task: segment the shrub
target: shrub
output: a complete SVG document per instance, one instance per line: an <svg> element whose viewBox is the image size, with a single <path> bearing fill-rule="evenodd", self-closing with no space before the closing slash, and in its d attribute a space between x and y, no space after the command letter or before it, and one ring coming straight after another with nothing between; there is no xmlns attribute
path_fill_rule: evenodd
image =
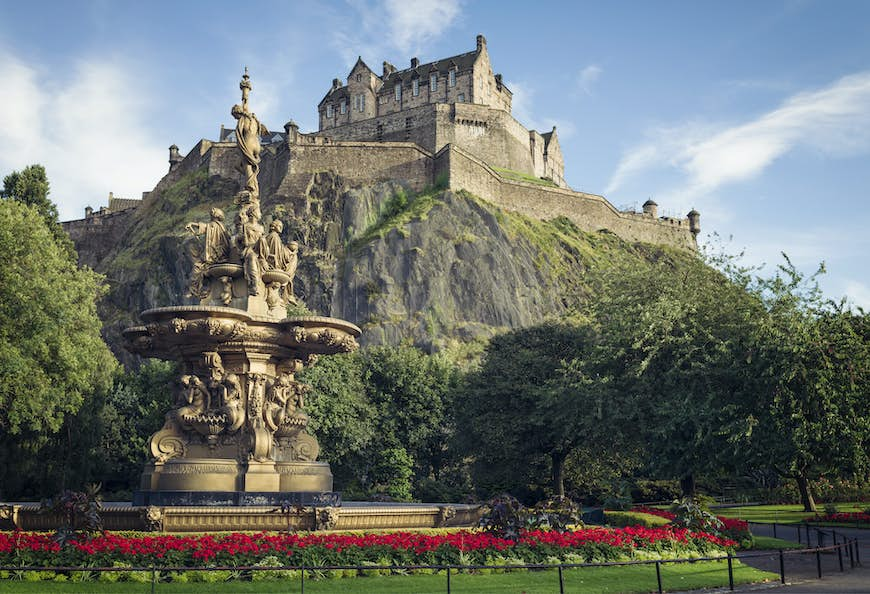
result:
<svg viewBox="0 0 870 594"><path fill-rule="evenodd" d="M669 519L656 515L641 512L627 511L605 511L604 515L607 524L614 527L639 526L652 528L666 525L670 523Z"/></svg>

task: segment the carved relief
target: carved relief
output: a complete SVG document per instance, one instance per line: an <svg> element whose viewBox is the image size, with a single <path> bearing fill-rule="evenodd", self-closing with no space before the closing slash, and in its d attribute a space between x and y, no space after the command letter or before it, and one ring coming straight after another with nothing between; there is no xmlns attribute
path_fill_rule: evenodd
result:
<svg viewBox="0 0 870 594"><path fill-rule="evenodd" d="M322 508L315 508L315 530L333 530L337 525L340 513L340 508L330 507L326 507Z"/></svg>
<svg viewBox="0 0 870 594"><path fill-rule="evenodd" d="M164 514L161 508L153 506L149 506L140 510L140 515L142 523L145 527L145 531L154 532L163 531L163 524Z"/></svg>

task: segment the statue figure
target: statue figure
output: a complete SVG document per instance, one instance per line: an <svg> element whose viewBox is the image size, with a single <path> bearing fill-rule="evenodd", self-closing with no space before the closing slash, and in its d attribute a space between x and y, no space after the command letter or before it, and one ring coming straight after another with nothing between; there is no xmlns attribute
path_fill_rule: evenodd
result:
<svg viewBox="0 0 870 594"><path fill-rule="evenodd" d="M222 210L218 208L212 208L210 214L212 220L208 223L191 222L184 227L195 236L205 235L204 242L204 246L201 259L204 263L208 264L226 261L229 254L230 239L223 222L225 216Z"/></svg>
<svg viewBox="0 0 870 594"><path fill-rule="evenodd" d="M234 105L231 111L232 116L237 120L236 131L236 142L242 153L243 161L240 169L245 177L245 188L255 196L259 198L259 189L257 176L259 168L261 146L260 141L260 136L268 134L268 130L248 108L248 94L252 88L246 67L240 86L242 93L242 103Z"/></svg>
<svg viewBox="0 0 870 594"><path fill-rule="evenodd" d="M259 223L259 208L254 205L241 208L238 214L236 225L236 233L235 242L244 267L244 273L250 295L258 295L259 291L258 286L261 274L261 261L267 249L263 237L263 228Z"/></svg>
<svg viewBox="0 0 870 594"><path fill-rule="evenodd" d="M270 224L270 231L265 240L268 251L266 259L269 269L273 269L286 271L289 262L292 257L289 249L283 243L281 236L283 229L283 225L282 221L275 219Z"/></svg>
<svg viewBox="0 0 870 594"><path fill-rule="evenodd" d="M267 398L267 405L264 412L268 427L273 430L280 426L288 413L287 406L292 399L293 391L292 375L285 372L280 375L269 387Z"/></svg>
<svg viewBox="0 0 870 594"><path fill-rule="evenodd" d="M182 419L187 416L193 416L201 414L207 410L207 403L210 397L209 393L205 385L200 378L194 375L183 375L180 380L181 389L179 393L178 404L182 405L175 411L177 418Z"/></svg>
<svg viewBox="0 0 870 594"><path fill-rule="evenodd" d="M224 403L218 411L227 417L227 433L233 433L239 430L244 422L244 408L242 398L242 390L240 380L236 374L230 373L225 376L223 380L224 394Z"/></svg>

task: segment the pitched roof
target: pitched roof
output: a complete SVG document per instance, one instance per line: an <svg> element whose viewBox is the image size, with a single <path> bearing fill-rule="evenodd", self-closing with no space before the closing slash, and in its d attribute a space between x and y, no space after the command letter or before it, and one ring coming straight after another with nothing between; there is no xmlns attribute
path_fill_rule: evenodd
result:
<svg viewBox="0 0 870 594"><path fill-rule="evenodd" d="M397 78L403 80L416 74L422 77L428 76L431 71L446 72L454 65L459 71L465 71L471 69L479 53L479 49L427 63L420 64L414 68L409 68L392 72L381 79L386 82Z"/></svg>

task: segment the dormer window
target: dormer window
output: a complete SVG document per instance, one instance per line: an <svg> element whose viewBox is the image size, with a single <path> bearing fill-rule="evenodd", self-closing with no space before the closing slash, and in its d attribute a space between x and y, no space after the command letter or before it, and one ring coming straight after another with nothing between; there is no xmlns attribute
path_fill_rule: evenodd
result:
<svg viewBox="0 0 870 594"><path fill-rule="evenodd" d="M437 91L438 83L438 74L433 72L430 76L429 87L430 85L430 92L434 92Z"/></svg>
<svg viewBox="0 0 870 594"><path fill-rule="evenodd" d="M419 96L419 79L415 78L412 81L412 95L416 97L417 96Z"/></svg>
<svg viewBox="0 0 870 594"><path fill-rule="evenodd" d="M326 109L326 118L332 118L333 116L333 105L331 104L327 104Z"/></svg>
<svg viewBox="0 0 870 594"><path fill-rule="evenodd" d="M448 75L448 84L451 88L456 86L456 71L455 67L449 70Z"/></svg>
<svg viewBox="0 0 870 594"><path fill-rule="evenodd" d="M345 99L340 100L340 113L343 115L347 113L347 103Z"/></svg>
<svg viewBox="0 0 870 594"><path fill-rule="evenodd" d="M395 101L399 102L402 98L402 88L401 83L396 83L394 89L394 91Z"/></svg>

